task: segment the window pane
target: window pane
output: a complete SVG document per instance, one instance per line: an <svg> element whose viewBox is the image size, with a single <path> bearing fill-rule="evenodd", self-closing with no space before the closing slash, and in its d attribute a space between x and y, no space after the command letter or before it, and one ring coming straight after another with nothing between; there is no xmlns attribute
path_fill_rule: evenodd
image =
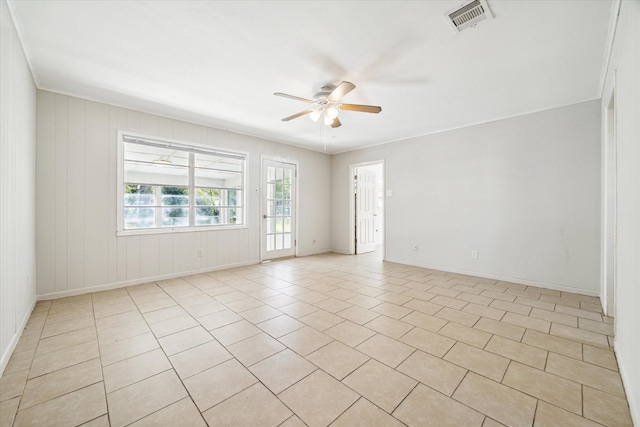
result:
<svg viewBox="0 0 640 427"><path fill-rule="evenodd" d="M275 181L275 168L270 166L267 168L268 178L268 182L272 182Z"/></svg>
<svg viewBox="0 0 640 427"><path fill-rule="evenodd" d="M196 226L219 225L220 223L220 209L212 207L205 208L196 208Z"/></svg>
<svg viewBox="0 0 640 427"><path fill-rule="evenodd" d="M240 209L233 208L228 210L229 211L228 216L228 224L241 224L241 218Z"/></svg>
<svg viewBox="0 0 640 427"><path fill-rule="evenodd" d="M291 201L285 201L280 203L282 203L283 212L283 216L288 217L292 216L291 215Z"/></svg>
<svg viewBox="0 0 640 427"><path fill-rule="evenodd" d="M290 233L291 231L291 218L284 218L284 226L283 231L286 233Z"/></svg>
<svg viewBox="0 0 640 427"><path fill-rule="evenodd" d="M128 207L124 209L124 229L136 229L153 228L155 225L155 208L146 207L144 208L130 208Z"/></svg>
<svg viewBox="0 0 640 427"><path fill-rule="evenodd" d="M228 190L228 205L231 206L241 206L242 204L242 192L239 190Z"/></svg>
<svg viewBox="0 0 640 427"><path fill-rule="evenodd" d="M283 202L281 201L276 201L276 206L275 215L278 216L282 216L283 214Z"/></svg>
<svg viewBox="0 0 640 427"><path fill-rule="evenodd" d="M154 189L153 186L137 184L125 184L124 189L124 206L134 206L155 205Z"/></svg>
<svg viewBox="0 0 640 427"><path fill-rule="evenodd" d="M276 209L275 211L276 203L278 202L272 201L267 201L267 216L275 216L275 215Z"/></svg>
<svg viewBox="0 0 640 427"><path fill-rule="evenodd" d="M283 185L283 198L289 200L291 199L291 186L289 185Z"/></svg>
<svg viewBox="0 0 640 427"><path fill-rule="evenodd" d="M267 221L267 233L275 233L275 218L268 218Z"/></svg>
<svg viewBox="0 0 640 427"><path fill-rule="evenodd" d="M145 164L145 163L159 166L163 165L168 166L181 166L188 167L189 163L189 152L172 148L162 147L158 147L150 145L134 143L124 143L124 160L132 163Z"/></svg>
<svg viewBox="0 0 640 427"><path fill-rule="evenodd" d="M166 187L166 186L161 189L162 195L161 197L162 201L162 206L185 206L189 204L189 191L188 187Z"/></svg>
<svg viewBox="0 0 640 427"><path fill-rule="evenodd" d="M188 226L188 212L189 212L188 208L162 208L162 227L177 227Z"/></svg>
<svg viewBox="0 0 640 427"><path fill-rule="evenodd" d="M196 188L196 206L220 206L220 190L213 188Z"/></svg>
<svg viewBox="0 0 640 427"><path fill-rule="evenodd" d="M275 246L276 250L280 250L283 249L283 235L279 234L275 235L276 240L276 244Z"/></svg>
<svg viewBox="0 0 640 427"><path fill-rule="evenodd" d="M244 160L240 159L226 157L213 154L198 153L194 153L194 159L195 167L199 169L224 172L242 172Z"/></svg>
<svg viewBox="0 0 640 427"><path fill-rule="evenodd" d="M267 187L267 198L272 200L275 199L275 184L271 183L269 183Z"/></svg>
<svg viewBox="0 0 640 427"><path fill-rule="evenodd" d="M275 235L268 235L267 238L267 250L270 251L271 251L275 249Z"/></svg>
<svg viewBox="0 0 640 427"><path fill-rule="evenodd" d="M125 161L124 168L124 182L141 183L161 185L167 185L188 186L189 180L189 168L184 166L176 166L167 164L145 163Z"/></svg>
<svg viewBox="0 0 640 427"><path fill-rule="evenodd" d="M242 174L238 172L232 172L218 171L206 169L199 169L194 169L195 179L195 185L201 187L235 188L242 188Z"/></svg>
<svg viewBox="0 0 640 427"><path fill-rule="evenodd" d="M202 187L225 188L230 189L241 188L243 184L242 179L242 174L244 167L244 160L199 153L194 153L194 159L195 167L194 171L195 177L195 186Z"/></svg>
<svg viewBox="0 0 640 427"><path fill-rule="evenodd" d="M291 234L285 234L283 235L284 241L283 245L284 249L289 249L292 247L291 242Z"/></svg>

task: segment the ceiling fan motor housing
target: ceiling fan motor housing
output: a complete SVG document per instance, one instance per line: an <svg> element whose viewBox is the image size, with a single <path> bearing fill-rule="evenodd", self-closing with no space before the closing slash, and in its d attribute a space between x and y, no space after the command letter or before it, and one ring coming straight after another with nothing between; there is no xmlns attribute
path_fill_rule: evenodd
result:
<svg viewBox="0 0 640 427"><path fill-rule="evenodd" d="M316 93L313 97L314 102L315 101L322 101L322 100L326 101L328 97L331 93L333 89L331 87L327 86L323 86L320 90L320 91Z"/></svg>

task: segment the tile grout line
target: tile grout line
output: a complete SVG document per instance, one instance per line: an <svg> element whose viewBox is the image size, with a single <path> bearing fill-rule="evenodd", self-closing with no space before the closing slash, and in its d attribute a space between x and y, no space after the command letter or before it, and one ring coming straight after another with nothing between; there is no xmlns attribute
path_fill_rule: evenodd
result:
<svg viewBox="0 0 640 427"><path fill-rule="evenodd" d="M194 405L198 410L203 421L208 425L207 423L192 397L182 379L177 373L169 357L166 353L164 349L160 344L158 340L155 336L148 321L142 312L140 312L139 307L135 300L131 295L128 288L125 288L130 298L131 298L139 313L147 325L147 327L153 332L151 332L154 336L154 338L158 344L158 348L162 351L170 366L171 366L170 370L171 369L180 382L187 395L191 400ZM144 415L143 417L133 421L129 424L136 422L145 418L152 414L160 411L174 404L179 401L183 400L185 398L182 398L167 405L149 414ZM168 371L169 369L161 372L137 382L140 382L153 377L161 374ZM166 293L155 281L154 283L164 292ZM171 296L166 294L171 298L178 304ZM121 388L121 390L129 386L128 384L126 387ZM153 351L152 349L148 352Z"/></svg>

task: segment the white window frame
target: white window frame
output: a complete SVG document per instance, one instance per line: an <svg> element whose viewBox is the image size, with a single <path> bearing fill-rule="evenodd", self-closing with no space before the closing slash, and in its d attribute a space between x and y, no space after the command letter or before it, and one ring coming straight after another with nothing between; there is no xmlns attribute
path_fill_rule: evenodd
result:
<svg viewBox="0 0 640 427"><path fill-rule="evenodd" d="M131 132L124 130L118 130L117 143L117 204L117 223L116 236L122 236L192 232L196 232L238 229L248 229L247 218L247 194L248 170L249 157L247 152L206 145L161 137L146 135L135 132ZM149 142L155 144L160 144L186 151L192 151L197 150L213 154L217 152L229 155L236 155L244 158L244 165L242 173L242 224L230 224L207 226L195 226L195 203L194 166L190 164L189 181L189 193L190 197L189 212L189 226L183 227L164 227L124 230L124 148L125 138Z"/></svg>

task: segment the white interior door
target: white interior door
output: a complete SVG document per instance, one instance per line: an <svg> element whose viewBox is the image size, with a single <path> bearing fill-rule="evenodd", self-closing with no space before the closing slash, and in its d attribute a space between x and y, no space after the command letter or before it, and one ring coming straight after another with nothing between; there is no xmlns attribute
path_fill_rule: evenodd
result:
<svg viewBox="0 0 640 427"><path fill-rule="evenodd" d="M263 159L262 174L263 178L262 215L262 233L261 254L262 260L266 260L295 255L296 239L295 235L296 181L296 165L289 163L272 160Z"/></svg>
<svg viewBox="0 0 640 427"><path fill-rule="evenodd" d="M376 188L377 183L375 171L358 168L356 174L356 253L359 254L375 251L376 247L375 238L375 219L377 199Z"/></svg>

